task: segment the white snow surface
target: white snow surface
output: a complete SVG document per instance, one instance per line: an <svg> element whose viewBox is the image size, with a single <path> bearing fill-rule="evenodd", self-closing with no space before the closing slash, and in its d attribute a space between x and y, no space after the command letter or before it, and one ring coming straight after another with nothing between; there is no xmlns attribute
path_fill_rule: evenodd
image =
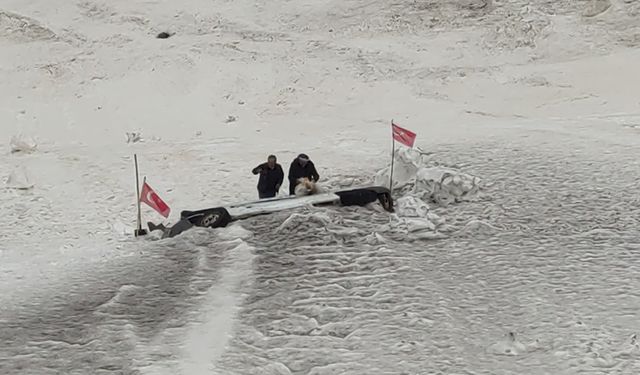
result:
<svg viewBox="0 0 640 375"><path fill-rule="evenodd" d="M10 144L12 153L21 152L26 153L30 153L35 151L37 147L37 142L32 138L21 134L11 138Z"/></svg>
<svg viewBox="0 0 640 375"><path fill-rule="evenodd" d="M640 2L627 0L491 1L274 0L104 1L0 0L0 211L0 374L640 374L640 293L639 179L640 123ZM136 215L133 153L137 153L142 175L173 210L168 221L144 206L143 220L174 223L182 211L255 200L257 183L251 169L274 153L284 168L302 151L313 159L325 190L388 182L391 119L418 134L416 151L399 146L394 170L396 213L385 213L376 203L365 207L302 208L249 219L220 230L194 229L170 240L156 234L133 239ZM161 31L172 34L168 39L155 38Z"/></svg>

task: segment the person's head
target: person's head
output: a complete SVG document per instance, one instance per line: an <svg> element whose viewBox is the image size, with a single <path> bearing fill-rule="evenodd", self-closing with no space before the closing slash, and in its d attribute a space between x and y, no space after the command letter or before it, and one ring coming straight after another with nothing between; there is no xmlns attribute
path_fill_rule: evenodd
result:
<svg viewBox="0 0 640 375"><path fill-rule="evenodd" d="M276 164L277 160L276 156L274 155L269 155L267 161L267 163L270 168L274 168Z"/></svg>
<svg viewBox="0 0 640 375"><path fill-rule="evenodd" d="M305 154L299 154L297 158L299 164L304 167L309 161L309 157Z"/></svg>

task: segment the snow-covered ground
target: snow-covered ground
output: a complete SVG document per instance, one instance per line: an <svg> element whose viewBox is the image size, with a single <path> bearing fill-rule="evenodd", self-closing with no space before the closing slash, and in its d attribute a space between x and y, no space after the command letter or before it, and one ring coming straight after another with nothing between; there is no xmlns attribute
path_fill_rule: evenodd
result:
<svg viewBox="0 0 640 375"><path fill-rule="evenodd" d="M539 1L261 1L192 0L187 2L143 0L82 1L0 0L0 252L0 374L515 374L639 374L640 254L638 183L640 140L640 2L629 0ZM135 207L133 154L137 152L142 173L173 209L169 222L175 222L181 209L196 209L256 198L255 177L249 171L273 152L286 169L294 156L305 151L314 160L326 188L371 183L388 168L391 119L419 134L417 144L428 155L397 160L399 213L390 216L376 208L299 210L249 220L221 230L195 230L173 239L134 239ZM480 193L453 200L463 181L480 181ZM143 218L158 222L163 219L146 207ZM141 134L141 141L126 142L131 132ZM155 38L162 31L176 34L167 39Z"/></svg>

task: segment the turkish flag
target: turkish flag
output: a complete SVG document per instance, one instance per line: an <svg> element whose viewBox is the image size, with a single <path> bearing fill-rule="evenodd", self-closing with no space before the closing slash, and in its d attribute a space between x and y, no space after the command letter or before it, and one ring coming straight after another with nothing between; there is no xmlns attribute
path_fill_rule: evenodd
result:
<svg viewBox="0 0 640 375"><path fill-rule="evenodd" d="M140 198L140 201L145 203L167 219L170 213L170 208L155 192L146 182L144 182Z"/></svg>
<svg viewBox="0 0 640 375"><path fill-rule="evenodd" d="M413 147L416 137L416 133L409 130L403 128L399 126L392 122L392 127L393 139L409 147Z"/></svg>

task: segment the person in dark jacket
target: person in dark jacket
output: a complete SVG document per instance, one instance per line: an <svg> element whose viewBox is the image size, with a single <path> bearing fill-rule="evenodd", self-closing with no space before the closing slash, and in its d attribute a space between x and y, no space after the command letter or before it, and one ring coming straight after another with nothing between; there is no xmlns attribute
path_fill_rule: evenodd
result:
<svg viewBox="0 0 640 375"><path fill-rule="evenodd" d="M297 158L293 160L290 166L288 177L289 181L289 189L290 195L295 195L295 188L298 183L298 180L302 178L307 178L315 183L319 180L319 176L313 163L306 154L300 154Z"/></svg>
<svg viewBox="0 0 640 375"><path fill-rule="evenodd" d="M261 164L252 170L253 175L260 174L258 185L257 187L260 199L275 197L279 191L279 190L284 178L284 173L281 166L277 162L276 155L269 155L268 159L266 163Z"/></svg>

